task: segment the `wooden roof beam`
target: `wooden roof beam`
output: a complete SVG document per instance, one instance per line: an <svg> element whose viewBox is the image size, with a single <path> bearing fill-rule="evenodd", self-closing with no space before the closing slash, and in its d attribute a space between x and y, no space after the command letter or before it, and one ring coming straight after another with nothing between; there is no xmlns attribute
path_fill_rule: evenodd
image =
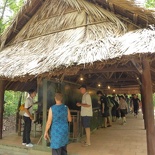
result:
<svg viewBox="0 0 155 155"><path fill-rule="evenodd" d="M115 11L114 4L110 2L109 3L109 7L112 12L115 13Z"/></svg>
<svg viewBox="0 0 155 155"><path fill-rule="evenodd" d="M80 74L87 74L91 73L89 74L94 73L105 73L110 72L108 73L115 72L137 72L137 69L135 68L128 68L122 67L118 68L111 67L107 68L103 68L102 70L84 70L77 72Z"/></svg>
<svg viewBox="0 0 155 155"><path fill-rule="evenodd" d="M133 21L137 26L138 20L138 14L133 14Z"/></svg>
<svg viewBox="0 0 155 155"><path fill-rule="evenodd" d="M131 61L139 73L142 74L143 68L142 70L142 65L138 63L133 59L131 59Z"/></svg>
<svg viewBox="0 0 155 155"><path fill-rule="evenodd" d="M25 14L22 15L28 20L33 16L30 16L25 13Z"/></svg>

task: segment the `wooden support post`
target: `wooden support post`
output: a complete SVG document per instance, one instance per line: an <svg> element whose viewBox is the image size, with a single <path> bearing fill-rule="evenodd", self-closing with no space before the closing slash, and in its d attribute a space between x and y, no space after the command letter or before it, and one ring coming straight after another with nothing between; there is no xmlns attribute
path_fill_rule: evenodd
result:
<svg viewBox="0 0 155 155"><path fill-rule="evenodd" d="M45 129L47 118L47 81L45 78L43 81L43 119L42 132L42 136L44 136ZM42 144L43 146L47 146L47 142L45 141L43 137L42 138Z"/></svg>
<svg viewBox="0 0 155 155"><path fill-rule="evenodd" d="M4 81L1 80L0 83L0 139L2 139L3 123L3 119L4 105L4 91L5 93L4 85Z"/></svg>
<svg viewBox="0 0 155 155"><path fill-rule="evenodd" d="M147 155L155 155L155 135L154 118L154 111L153 102L152 83L151 78L150 67L149 62L147 58L143 58L142 63L143 67L142 78L142 85L143 85L142 87L144 94L145 113L146 117L145 115L146 121L145 121L146 123L146 128L147 144Z"/></svg>
<svg viewBox="0 0 155 155"><path fill-rule="evenodd" d="M146 129L146 118L145 109L146 109L145 106L144 102L145 104L144 96L144 92L142 91L146 88L143 88L142 84L140 88L141 95L142 109L143 116L144 122L144 129Z"/></svg>

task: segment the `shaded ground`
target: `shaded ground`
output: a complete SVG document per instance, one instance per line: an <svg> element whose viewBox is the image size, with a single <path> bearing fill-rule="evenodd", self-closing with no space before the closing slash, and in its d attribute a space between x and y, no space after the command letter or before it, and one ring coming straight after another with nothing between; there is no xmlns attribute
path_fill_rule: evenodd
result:
<svg viewBox="0 0 155 155"><path fill-rule="evenodd" d="M13 115L5 118L3 118L3 136L10 134L15 132L16 128L16 117L17 116Z"/></svg>
<svg viewBox="0 0 155 155"><path fill-rule="evenodd" d="M69 155L147 155L146 132L144 129L144 122L142 116L141 112L138 117L139 118L135 118L132 114L128 114L127 119L127 123L124 125L120 125L120 121L114 122L111 128L100 128L91 134L91 146L85 147L84 148L80 142L75 143L71 143L68 145L68 149ZM80 140L82 141L86 140L84 138Z"/></svg>
<svg viewBox="0 0 155 155"><path fill-rule="evenodd" d="M144 129L144 122L142 116L141 112L137 118L134 117L132 113L127 116L127 124L125 125L120 125L119 121L113 123L112 127L108 128L100 128L92 133L91 134L91 146L86 147L82 147L81 142L73 142L68 145L68 155L147 155L146 132ZM27 153L23 154L23 150L25 150L24 146L21 145L21 137L16 134L14 134L9 136L5 136L0 142L1 142L0 146L4 147L5 146L11 145L13 150L18 147L19 148L23 149L21 154L18 150L18 154L14 150L14 154L11 153L13 152L9 152L5 149L1 151L0 150L0 155L35 155L33 154L44 155L51 155L50 149L48 152L47 149L49 148L46 148L46 152L43 152L43 154L38 154L37 149L41 145L37 145L38 139L32 139L35 145L32 149L35 152L31 153ZM86 138L82 138L81 141L82 141ZM28 150L32 150L30 149L28 148ZM37 137L40 138L40 136Z"/></svg>

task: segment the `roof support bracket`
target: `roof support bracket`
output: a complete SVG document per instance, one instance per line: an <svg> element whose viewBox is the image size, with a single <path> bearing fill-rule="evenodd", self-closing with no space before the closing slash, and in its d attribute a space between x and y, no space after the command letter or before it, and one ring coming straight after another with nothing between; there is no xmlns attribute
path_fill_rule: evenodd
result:
<svg viewBox="0 0 155 155"><path fill-rule="evenodd" d="M109 1L109 6L112 12L115 13L114 4L110 2Z"/></svg>
<svg viewBox="0 0 155 155"><path fill-rule="evenodd" d="M131 59L132 64L133 64L139 73L142 74L143 68L142 70L142 65L141 65L138 63L133 59Z"/></svg>

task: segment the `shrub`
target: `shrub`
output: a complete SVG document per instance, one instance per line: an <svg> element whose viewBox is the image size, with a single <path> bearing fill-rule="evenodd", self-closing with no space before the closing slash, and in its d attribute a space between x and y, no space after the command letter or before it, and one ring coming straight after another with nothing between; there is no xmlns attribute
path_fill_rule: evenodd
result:
<svg viewBox="0 0 155 155"><path fill-rule="evenodd" d="M12 115L16 114L17 109L17 105L12 103L5 103L4 106L4 117L8 117Z"/></svg>

